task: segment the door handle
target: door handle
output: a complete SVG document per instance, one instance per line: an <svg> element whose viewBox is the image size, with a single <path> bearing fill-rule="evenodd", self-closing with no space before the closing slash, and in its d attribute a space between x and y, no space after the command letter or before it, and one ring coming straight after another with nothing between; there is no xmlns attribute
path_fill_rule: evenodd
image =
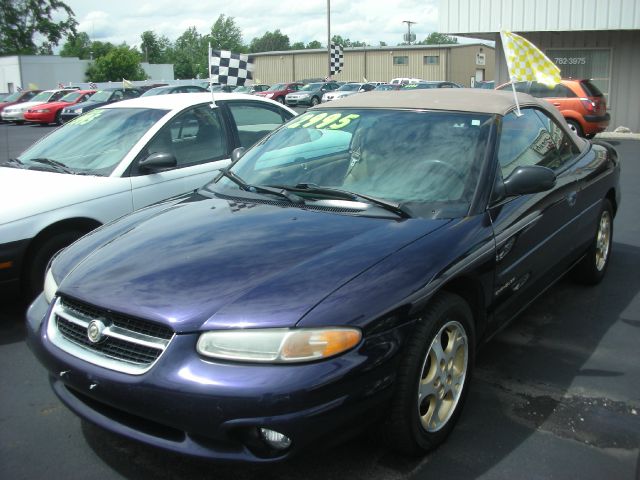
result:
<svg viewBox="0 0 640 480"><path fill-rule="evenodd" d="M553 105L556 106L561 106L561 104L559 103L554 102Z"/></svg>
<svg viewBox="0 0 640 480"><path fill-rule="evenodd" d="M566 199L569 205L572 207L576 204L577 198L577 191L573 191L569 193L568 193L566 197Z"/></svg>

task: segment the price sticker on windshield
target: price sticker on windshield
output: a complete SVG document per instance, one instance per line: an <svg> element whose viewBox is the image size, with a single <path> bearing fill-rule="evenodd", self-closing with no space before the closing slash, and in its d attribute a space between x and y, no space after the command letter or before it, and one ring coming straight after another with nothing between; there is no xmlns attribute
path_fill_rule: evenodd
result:
<svg viewBox="0 0 640 480"><path fill-rule="evenodd" d="M91 122L103 114L105 110L99 109L95 109L97 110L92 110L78 117L70 122L75 125L83 125Z"/></svg>
<svg viewBox="0 0 640 480"><path fill-rule="evenodd" d="M300 116L286 128L305 128L328 129L334 130L341 129L349 125L354 120L361 116L357 114L327 113L313 113L309 112Z"/></svg>

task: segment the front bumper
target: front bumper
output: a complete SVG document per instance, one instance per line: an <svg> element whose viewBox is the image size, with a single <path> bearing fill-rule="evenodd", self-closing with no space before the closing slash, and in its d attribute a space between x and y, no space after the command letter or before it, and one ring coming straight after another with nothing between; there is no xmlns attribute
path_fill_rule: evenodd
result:
<svg viewBox="0 0 640 480"><path fill-rule="evenodd" d="M28 122L39 123L53 123L55 118L55 112L38 113L28 112L24 114L24 120Z"/></svg>
<svg viewBox="0 0 640 480"><path fill-rule="evenodd" d="M400 340L412 325L407 325L368 339L357 349L332 359L320 362L294 365L258 365L216 361L198 356L195 350L198 333L178 334L152 369L141 375L127 375L84 362L55 347L47 340L46 325L49 309L41 294L27 312L28 342L33 352L48 370L54 391L64 404L81 417L111 431L148 444L180 453L224 461L269 462L285 459L319 440L337 441L359 430L375 417L374 413L389 400L396 371ZM259 426L283 433L293 440L291 447L284 452L265 451L256 439Z"/></svg>
<svg viewBox="0 0 640 480"><path fill-rule="evenodd" d="M9 111L3 110L1 116L3 120L8 122L17 121L24 121L24 112L20 111L11 110Z"/></svg>
<svg viewBox="0 0 640 480"><path fill-rule="evenodd" d="M62 123L67 122L72 120L76 118L81 115L80 113L70 112L65 112L63 111L60 116Z"/></svg>
<svg viewBox="0 0 640 480"><path fill-rule="evenodd" d="M311 97L297 98L293 98L285 97L285 101L288 106L307 105L311 105Z"/></svg>
<svg viewBox="0 0 640 480"><path fill-rule="evenodd" d="M30 240L21 240L17 241L0 244L0 296L7 297L14 295L19 291L21 275L25 254Z"/></svg>

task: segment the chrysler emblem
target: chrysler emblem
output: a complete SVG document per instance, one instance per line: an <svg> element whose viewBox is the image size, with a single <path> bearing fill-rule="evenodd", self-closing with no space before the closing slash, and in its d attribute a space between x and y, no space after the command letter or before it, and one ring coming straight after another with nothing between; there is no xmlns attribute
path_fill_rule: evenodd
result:
<svg viewBox="0 0 640 480"><path fill-rule="evenodd" d="M99 320L92 320L89 324L87 328L87 336L90 342L94 343L98 343L103 337L103 331L105 328L105 324Z"/></svg>

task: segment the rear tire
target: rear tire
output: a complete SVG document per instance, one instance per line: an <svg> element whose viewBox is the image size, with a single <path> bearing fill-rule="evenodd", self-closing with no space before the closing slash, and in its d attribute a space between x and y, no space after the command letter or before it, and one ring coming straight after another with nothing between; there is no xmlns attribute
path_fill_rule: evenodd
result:
<svg viewBox="0 0 640 480"><path fill-rule="evenodd" d="M31 301L43 290L45 274L48 263L55 254L75 241L86 233L85 231L71 230L73 231L60 232L38 243L32 251L31 260L25 265L23 281L23 291L26 300Z"/></svg>
<svg viewBox="0 0 640 480"><path fill-rule="evenodd" d="M440 445L452 430L461 412L471 376L475 350L475 336L472 311L464 299L452 293L441 292L431 303L423 316L417 323L410 337L398 370L395 391L390 410L388 426L388 437L391 448L405 455L422 455Z"/></svg>
<svg viewBox="0 0 640 480"><path fill-rule="evenodd" d="M580 137L584 137L583 131L579 123L573 120L567 120L567 123L571 131L575 133L576 135Z"/></svg>
<svg viewBox="0 0 640 480"><path fill-rule="evenodd" d="M598 219L598 221L595 231L595 236L585 255L582 259L575 267L572 273L573 278L578 282L587 285L594 285L600 283L604 277L609 263L612 248L613 228L613 209L611 203L608 199L604 199Z"/></svg>

